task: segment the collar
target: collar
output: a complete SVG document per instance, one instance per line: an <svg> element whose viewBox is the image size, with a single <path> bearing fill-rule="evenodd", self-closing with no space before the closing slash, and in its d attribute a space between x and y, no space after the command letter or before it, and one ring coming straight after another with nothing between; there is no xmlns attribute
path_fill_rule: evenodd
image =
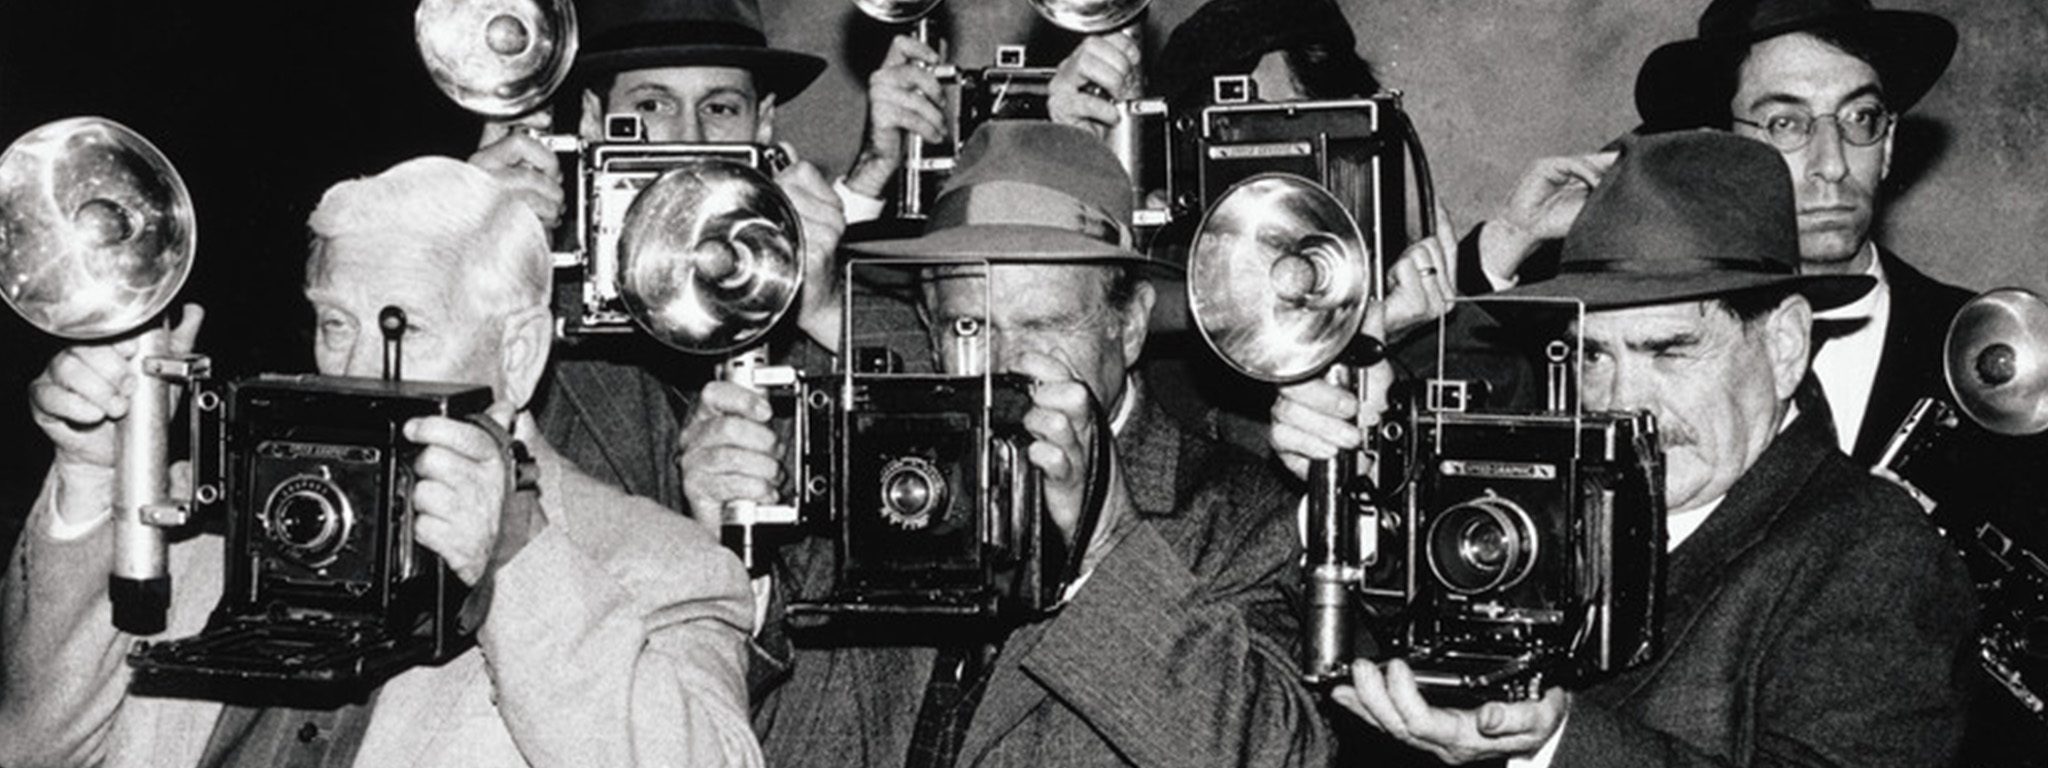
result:
<svg viewBox="0 0 2048 768"><path fill-rule="evenodd" d="M1866 241L1864 251L1868 258L1868 266L1860 274L1872 277L1876 282L1872 288L1856 300L1844 305L1813 313L1816 319L1835 320L1846 320L1872 317L1889 291L1885 271L1874 241Z"/></svg>

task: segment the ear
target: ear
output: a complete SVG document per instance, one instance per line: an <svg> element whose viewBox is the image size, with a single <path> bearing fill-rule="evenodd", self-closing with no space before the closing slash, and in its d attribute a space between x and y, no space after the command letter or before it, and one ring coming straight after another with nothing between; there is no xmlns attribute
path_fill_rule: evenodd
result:
<svg viewBox="0 0 2048 768"><path fill-rule="evenodd" d="M1897 117L1891 128L1887 133L1882 143L1882 160L1879 179L1880 182L1888 177L1893 155L1893 143L1898 131Z"/></svg>
<svg viewBox="0 0 2048 768"><path fill-rule="evenodd" d="M587 142L596 142L602 140L603 112L603 101L597 93L585 88L581 94L581 112L578 124L578 135Z"/></svg>
<svg viewBox="0 0 2048 768"><path fill-rule="evenodd" d="M1804 296L1794 293L1783 300L1765 319L1764 334L1771 365L1776 393L1780 401L1789 400L1810 367L1811 333L1813 314L1811 306Z"/></svg>
<svg viewBox="0 0 2048 768"><path fill-rule="evenodd" d="M774 134L774 121L776 102L775 94L768 94L759 99L757 109L757 122L755 134L755 143L766 146L773 144Z"/></svg>
<svg viewBox="0 0 2048 768"><path fill-rule="evenodd" d="M501 328L500 351L501 380L505 389L498 395L523 412L534 395L550 356L553 338L552 314L544 304L520 310L505 318Z"/></svg>
<svg viewBox="0 0 2048 768"><path fill-rule="evenodd" d="M1120 325L1122 349L1126 368L1134 367L1141 354L1148 336L1151 312L1157 299L1156 291L1149 280L1138 279L1132 299L1124 310Z"/></svg>

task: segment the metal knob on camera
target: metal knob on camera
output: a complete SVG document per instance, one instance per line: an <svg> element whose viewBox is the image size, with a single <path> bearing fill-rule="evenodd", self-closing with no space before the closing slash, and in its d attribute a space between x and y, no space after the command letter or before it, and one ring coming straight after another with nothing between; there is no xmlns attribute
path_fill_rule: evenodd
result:
<svg viewBox="0 0 2048 768"><path fill-rule="evenodd" d="M192 202L181 177L159 150L136 132L103 118L80 117L45 124L16 139L0 156L0 298L33 326L64 339L95 340L121 335L156 321L182 287L190 272L196 234ZM163 527L184 524L188 506L167 496L168 439L172 384L206 376L205 358L169 356L169 332L161 327L144 330L130 364L135 383L128 413L120 419L110 592L116 627L139 635L163 630L170 591Z"/></svg>

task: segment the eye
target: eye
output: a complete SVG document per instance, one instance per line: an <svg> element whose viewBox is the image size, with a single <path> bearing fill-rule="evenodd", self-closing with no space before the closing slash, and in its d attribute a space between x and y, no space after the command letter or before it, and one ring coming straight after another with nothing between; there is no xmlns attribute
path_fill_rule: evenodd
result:
<svg viewBox="0 0 2048 768"><path fill-rule="evenodd" d="M737 98L720 98L705 102L701 108L705 115L713 117L728 118L742 117L745 111L745 105Z"/></svg>
<svg viewBox="0 0 2048 768"><path fill-rule="evenodd" d="M320 344L329 348L344 346L352 341L355 331L355 325L351 319L341 313L322 313L316 317L316 334Z"/></svg>
<svg viewBox="0 0 2048 768"><path fill-rule="evenodd" d="M1843 123L1861 126L1869 126L1875 124L1882 118L1883 109L1875 105L1858 105L1846 109L1840 114L1838 119Z"/></svg>
<svg viewBox="0 0 2048 768"><path fill-rule="evenodd" d="M1793 113L1780 114L1767 116L1763 122L1766 130L1773 134L1803 134L1806 130L1807 120L1804 116Z"/></svg>
<svg viewBox="0 0 2048 768"><path fill-rule="evenodd" d="M677 111L674 100L656 97L647 97L633 101L631 105L633 111L642 114L650 114L661 115L672 114Z"/></svg>

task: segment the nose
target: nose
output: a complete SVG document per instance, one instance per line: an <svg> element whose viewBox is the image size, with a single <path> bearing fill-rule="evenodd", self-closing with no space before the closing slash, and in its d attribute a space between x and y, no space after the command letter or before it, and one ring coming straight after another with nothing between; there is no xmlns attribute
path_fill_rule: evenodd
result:
<svg viewBox="0 0 2048 768"><path fill-rule="evenodd" d="M359 337L351 346L343 359L344 366L341 375L360 377L380 377L383 372L382 344L378 340L373 338L366 340Z"/></svg>
<svg viewBox="0 0 2048 768"><path fill-rule="evenodd" d="M1808 143L1802 151L1806 154L1808 175L1820 181L1831 183L1840 181L1847 173L1846 146L1838 121L1832 116L1825 116L1814 121Z"/></svg>

